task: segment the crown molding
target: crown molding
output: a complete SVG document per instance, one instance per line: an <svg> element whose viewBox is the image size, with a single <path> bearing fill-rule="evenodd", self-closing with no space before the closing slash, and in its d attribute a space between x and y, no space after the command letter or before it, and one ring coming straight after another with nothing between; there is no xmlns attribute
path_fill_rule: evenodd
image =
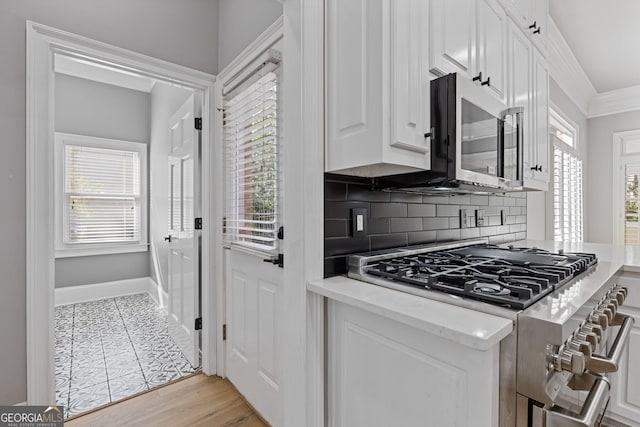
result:
<svg viewBox="0 0 640 427"><path fill-rule="evenodd" d="M597 91L574 55L552 18L549 15L548 48L548 61L551 75L557 84L561 87L568 97L572 100L585 116L589 116L589 106L593 97L597 95Z"/></svg>
<svg viewBox="0 0 640 427"><path fill-rule="evenodd" d="M640 110L640 85L613 90L612 91L596 94L591 100L589 104L588 114L588 118L592 118L638 110Z"/></svg>

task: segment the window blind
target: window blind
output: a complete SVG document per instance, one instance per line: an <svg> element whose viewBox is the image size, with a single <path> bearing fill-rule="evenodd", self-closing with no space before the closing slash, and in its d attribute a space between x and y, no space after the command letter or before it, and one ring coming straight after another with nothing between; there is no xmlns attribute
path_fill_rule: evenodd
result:
<svg viewBox="0 0 640 427"><path fill-rule="evenodd" d="M138 152L67 144L64 147L64 199L63 203L64 217L64 243L71 244L85 243L136 242L140 240L140 186L140 156Z"/></svg>
<svg viewBox="0 0 640 427"><path fill-rule="evenodd" d="M243 246L252 250L273 255L277 250L278 243L277 236L279 217L279 193L281 189L279 184L278 103L278 78L277 71L268 71L263 68L258 71L257 79L249 85L231 93L225 97L223 126L226 164L225 229L224 237L227 244Z"/></svg>
<svg viewBox="0 0 640 427"><path fill-rule="evenodd" d="M625 245L640 245L640 231L639 212L638 208L639 198L638 190L640 173L640 165L636 164L627 164L625 168L625 216L624 229Z"/></svg>
<svg viewBox="0 0 640 427"><path fill-rule="evenodd" d="M582 161L573 153L565 149L565 143L554 135L552 139L554 140L553 175L553 203L554 225L554 241L583 241L582 183Z"/></svg>

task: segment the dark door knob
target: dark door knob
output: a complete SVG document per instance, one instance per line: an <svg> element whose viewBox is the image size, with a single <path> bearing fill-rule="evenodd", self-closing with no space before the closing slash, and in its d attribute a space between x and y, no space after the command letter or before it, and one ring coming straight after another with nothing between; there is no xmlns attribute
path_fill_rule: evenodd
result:
<svg viewBox="0 0 640 427"><path fill-rule="evenodd" d="M166 237L165 236L164 240L170 243L171 243L172 239L172 236L170 235Z"/></svg>

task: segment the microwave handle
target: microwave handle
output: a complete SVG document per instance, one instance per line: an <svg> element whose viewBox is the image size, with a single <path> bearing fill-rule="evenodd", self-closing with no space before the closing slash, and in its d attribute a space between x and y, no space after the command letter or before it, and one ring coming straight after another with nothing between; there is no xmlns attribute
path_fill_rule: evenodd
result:
<svg viewBox="0 0 640 427"><path fill-rule="evenodd" d="M517 163L516 167L516 181L509 184L513 187L523 186L524 170L524 141L523 118L524 108L519 106L517 107L511 107L501 112L501 116L500 118L503 122L506 121L506 116L515 115L516 119L516 126L517 130L516 137L516 159Z"/></svg>

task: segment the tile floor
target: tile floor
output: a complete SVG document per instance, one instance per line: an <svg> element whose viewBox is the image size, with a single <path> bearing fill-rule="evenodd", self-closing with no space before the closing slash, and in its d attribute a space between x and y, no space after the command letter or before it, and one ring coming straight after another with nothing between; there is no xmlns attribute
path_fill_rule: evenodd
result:
<svg viewBox="0 0 640 427"><path fill-rule="evenodd" d="M56 307L55 318L56 356L55 360L56 380L56 404L64 406L69 417L166 383L192 373L196 370L183 355L169 334L166 314L158 308L152 298L147 293Z"/></svg>

